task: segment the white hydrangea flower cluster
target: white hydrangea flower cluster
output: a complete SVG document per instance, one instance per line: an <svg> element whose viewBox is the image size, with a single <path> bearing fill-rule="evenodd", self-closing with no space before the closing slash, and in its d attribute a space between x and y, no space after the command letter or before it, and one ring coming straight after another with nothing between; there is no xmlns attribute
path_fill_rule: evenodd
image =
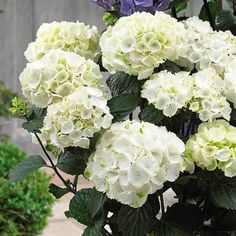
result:
<svg viewBox="0 0 236 236"><path fill-rule="evenodd" d="M174 116L178 110L184 108L199 113L199 118L203 121L213 120L213 119L222 117L229 121L230 119L231 107L225 96L225 82L212 67L198 72L190 76L188 72L181 72L174 74L164 71L152 75L149 80L146 81L143 87L142 93L142 97L147 99L149 103L154 105L157 109L162 110L164 115L170 117Z"/></svg>
<svg viewBox="0 0 236 236"><path fill-rule="evenodd" d="M182 23L177 22L177 20L162 12L158 12L154 15L144 12L141 13L137 12L128 17L121 17L113 27L109 27L103 34L100 40L100 46L102 50L103 61L103 65L110 73L114 73L117 71L122 71L132 75L137 75L139 80L148 78L153 73L153 69L157 67L167 59L172 61L178 59L178 47L181 43L181 38L185 31Z"/></svg>
<svg viewBox="0 0 236 236"><path fill-rule="evenodd" d="M217 73L213 68L209 68L198 72L193 74L194 82L193 93L193 97L189 104L189 108L191 111L199 113L199 118L203 121L213 120L213 119L222 117L226 119L226 120L230 120L231 107L224 94L225 90L225 85L224 81Z"/></svg>
<svg viewBox="0 0 236 236"><path fill-rule="evenodd" d="M142 97L147 99L149 103L154 105L157 109L162 110L165 116L171 117L177 113L178 109L180 109L187 106L187 103L192 99L193 87L193 80L191 76L190 77L188 72L180 72L175 74L165 71L161 71L160 73L154 74L150 77L150 79L146 81L143 87L142 93Z"/></svg>
<svg viewBox="0 0 236 236"><path fill-rule="evenodd" d="M72 94L67 96L60 102L50 105L47 110L47 114L44 120L44 124L40 135L42 139L47 144L52 145L62 150L66 147L73 146L75 147L88 148L90 143L89 138L93 137L94 133L99 132L102 128L106 129L110 127L112 120L113 116L109 113L109 109L107 106L107 100L103 96L102 91L98 89L90 87L80 87Z"/></svg>
<svg viewBox="0 0 236 236"><path fill-rule="evenodd" d="M192 17L187 19L184 23L187 34L183 34L183 42L180 48L179 53L180 59L176 62L185 67L189 67L189 69L193 69L195 63L196 68L199 70L205 69L211 67L215 67L219 73L223 73L225 67L229 62L235 55L234 36L229 31L225 32L219 31L220 32L215 31L211 28L209 23L201 20L197 17Z"/></svg>
<svg viewBox="0 0 236 236"><path fill-rule="evenodd" d="M235 59L231 61L228 65L225 70L224 78L226 90L226 96L229 101L233 103L235 109L236 107L236 57Z"/></svg>
<svg viewBox="0 0 236 236"><path fill-rule="evenodd" d="M195 162L197 166L201 167L203 169L207 169L208 171L212 171L218 168L224 172L226 177L232 177L236 176L236 127L232 126L224 120L217 120L212 123L204 123L199 126L198 132L187 141L185 155L189 163Z"/></svg>
<svg viewBox="0 0 236 236"><path fill-rule="evenodd" d="M23 95L34 105L38 107L44 108L51 104L59 101L76 90L79 86L88 86L97 88L102 89L105 93L105 85L103 81L103 77L101 73L98 65L91 60L87 60L83 57L76 54L67 52L58 49L49 51L43 58L32 63L28 63L26 67L20 76L20 80L22 88Z"/></svg>
<svg viewBox="0 0 236 236"><path fill-rule="evenodd" d="M45 23L41 25L37 33L37 37L35 42L30 43L25 53L25 56L28 61L31 62L35 61L43 57L49 50L54 49L61 49L65 51L72 52L84 57L87 59L91 59L95 61L99 58L100 53L99 42L100 36L96 27L94 26L91 27L83 23L77 22L64 22L59 22Z"/></svg>
<svg viewBox="0 0 236 236"><path fill-rule="evenodd" d="M150 123L134 121L126 121L113 124L109 130L105 132L96 148L95 152L90 158L87 169L85 171L85 176L90 179L94 183L97 190L106 193L109 198L115 199L124 204L127 204L135 208L140 207L145 203L147 196L162 188L163 184L167 181L175 181L178 177L180 172L184 170L184 160L182 155L185 149L184 143L173 133L167 131L165 127L158 127Z"/></svg>

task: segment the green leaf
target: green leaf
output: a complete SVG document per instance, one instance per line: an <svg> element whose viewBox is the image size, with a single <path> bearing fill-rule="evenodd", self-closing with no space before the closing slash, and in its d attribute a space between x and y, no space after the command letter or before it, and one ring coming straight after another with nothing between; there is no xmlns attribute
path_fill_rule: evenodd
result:
<svg viewBox="0 0 236 236"><path fill-rule="evenodd" d="M171 224L166 222L167 221L160 220L156 226L155 231L155 236L189 236L189 234L181 229L176 225Z"/></svg>
<svg viewBox="0 0 236 236"><path fill-rule="evenodd" d="M32 105L29 106L30 112L30 114L28 114L30 120L40 117L45 117L47 112L47 108L39 108Z"/></svg>
<svg viewBox="0 0 236 236"><path fill-rule="evenodd" d="M139 118L142 122L143 121L155 124L156 125L162 125L165 117L162 112L154 107L154 105L147 105L139 114Z"/></svg>
<svg viewBox="0 0 236 236"><path fill-rule="evenodd" d="M177 203L173 205L172 205L162 217L160 221L157 223L155 233L156 231L156 235L161 236L167 236L171 235L176 236L182 235L181 236L193 235L192 234L197 228L203 224L203 216L201 210L196 205L188 204Z"/></svg>
<svg viewBox="0 0 236 236"><path fill-rule="evenodd" d="M209 7L213 20L215 21L216 16L220 11L221 9L219 3L213 1L209 1L211 2L208 2ZM203 20L204 21L209 21L209 17L207 13L205 5L203 5L200 11L199 18Z"/></svg>
<svg viewBox="0 0 236 236"><path fill-rule="evenodd" d="M31 156L27 159L22 161L16 165L14 169L12 169L9 176L9 180L11 183L16 182L23 180L26 176L38 169L47 165L43 158L37 155L33 156Z"/></svg>
<svg viewBox="0 0 236 236"><path fill-rule="evenodd" d="M117 72L117 73L110 75L106 82L111 91L111 93L113 97L118 96L121 94L140 94L141 87L141 83L140 82L135 76L131 76L123 72Z"/></svg>
<svg viewBox="0 0 236 236"><path fill-rule="evenodd" d="M24 123L23 123L22 127L28 131L28 132L33 133L33 132L40 133L40 130L43 126L43 121L47 111L47 109L38 108L32 105L29 106L30 111L28 115L28 121Z"/></svg>
<svg viewBox="0 0 236 236"><path fill-rule="evenodd" d="M227 209L236 210L236 177L233 178L223 177L219 179L215 179L214 183L211 185L210 194L212 203L219 207L225 208Z"/></svg>
<svg viewBox="0 0 236 236"><path fill-rule="evenodd" d="M108 101L108 106L110 109L110 113L114 116L115 120L121 120L127 116L135 110L138 105L139 101L139 96L131 94L121 94L121 95L114 97Z"/></svg>
<svg viewBox="0 0 236 236"><path fill-rule="evenodd" d="M147 203L146 203L140 208L132 208L126 205L123 205L120 210L118 217L119 228L122 233L126 236L143 236L147 234L151 229L153 224L154 218L153 211L151 205Z"/></svg>
<svg viewBox="0 0 236 236"><path fill-rule="evenodd" d="M179 72L183 70L183 68L182 68L177 64L174 62L167 60L156 69L155 68L155 73L159 72L163 70L166 70L174 74Z"/></svg>
<svg viewBox="0 0 236 236"><path fill-rule="evenodd" d="M94 217L98 214L98 212L102 209L105 202L107 198L106 195L93 189L92 194L91 192L90 208L91 216Z"/></svg>
<svg viewBox="0 0 236 236"><path fill-rule="evenodd" d="M70 202L69 207L69 216L75 219L79 222L87 226L92 227L96 225L96 221L99 220L101 214L99 214L103 208L103 204L104 204L106 198L104 194L99 192L94 189L82 189L81 191L77 192Z"/></svg>
<svg viewBox="0 0 236 236"><path fill-rule="evenodd" d="M53 194L53 196L57 199L59 199L66 194L70 192L69 191L68 188L62 188L52 183L49 185L49 192Z"/></svg>
<svg viewBox="0 0 236 236"><path fill-rule="evenodd" d="M216 17L215 21L216 25L216 29L219 30L225 31L226 30L230 29L230 27L234 25L236 22L236 17L230 12L232 11L223 10L222 9Z"/></svg>
<svg viewBox="0 0 236 236"><path fill-rule="evenodd" d="M174 7L176 8L176 11L177 13L181 11L186 9L188 5L189 0L176 0L172 1L169 5L169 9L170 9Z"/></svg>
<svg viewBox="0 0 236 236"><path fill-rule="evenodd" d="M234 36L236 36L236 24L232 25L229 29Z"/></svg>
<svg viewBox="0 0 236 236"><path fill-rule="evenodd" d="M43 117L39 117L37 118L36 118L32 120L26 122L22 124L22 127L28 131L28 132L32 133L37 132L35 133L39 133L41 128L43 127L43 122L44 118Z"/></svg>
<svg viewBox="0 0 236 236"><path fill-rule="evenodd" d="M86 228L82 235L83 236L105 236L102 233L103 219L99 219L101 220L97 220L95 225L94 226L90 226Z"/></svg>
<svg viewBox="0 0 236 236"><path fill-rule="evenodd" d="M60 154L56 167L65 173L71 175L78 175L83 174L86 167L86 163L83 157L82 153L71 153L70 151L66 150Z"/></svg>
<svg viewBox="0 0 236 236"><path fill-rule="evenodd" d="M212 226L214 230L227 231L235 231L236 229L236 211L230 210L220 209L217 215L212 218L211 221Z"/></svg>

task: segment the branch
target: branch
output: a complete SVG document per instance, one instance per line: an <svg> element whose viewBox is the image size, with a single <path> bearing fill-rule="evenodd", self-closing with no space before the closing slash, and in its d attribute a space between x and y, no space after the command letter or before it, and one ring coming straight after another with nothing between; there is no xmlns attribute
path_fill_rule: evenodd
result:
<svg viewBox="0 0 236 236"><path fill-rule="evenodd" d="M77 191L78 177L80 176L76 175L75 175L74 179L73 184L75 191Z"/></svg>
<svg viewBox="0 0 236 236"><path fill-rule="evenodd" d="M162 216L165 212L165 210L164 201L163 194L161 194L160 197L160 204L161 202L160 206L161 204L161 208Z"/></svg>
<svg viewBox="0 0 236 236"><path fill-rule="evenodd" d="M215 30L215 23L212 15L210 9L209 5L207 0L203 0L204 4L208 17L211 27Z"/></svg>
<svg viewBox="0 0 236 236"><path fill-rule="evenodd" d="M72 188L70 184L68 184L68 183L62 176L58 171L57 167L56 167L51 158L47 152L44 146L37 133L34 132L34 134L36 137L43 151L50 163L52 168L53 169L55 173L60 179L64 184L70 191L71 192L75 194L76 192L76 190Z"/></svg>
<svg viewBox="0 0 236 236"><path fill-rule="evenodd" d="M171 12L172 10L172 14L174 18L178 19L177 12L175 7L172 7Z"/></svg>

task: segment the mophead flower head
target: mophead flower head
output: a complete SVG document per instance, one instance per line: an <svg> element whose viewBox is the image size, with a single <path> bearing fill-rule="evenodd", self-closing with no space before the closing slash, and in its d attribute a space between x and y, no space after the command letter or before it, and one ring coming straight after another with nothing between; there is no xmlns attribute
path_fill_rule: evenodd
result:
<svg viewBox="0 0 236 236"><path fill-rule="evenodd" d="M218 168L224 172L225 176L230 177L236 176L236 128L224 120L216 120L211 123L203 123L198 127L198 132L187 141L185 154L190 164L192 162L203 169L207 169L208 171L212 171Z"/></svg>
<svg viewBox="0 0 236 236"><path fill-rule="evenodd" d="M65 97L62 101L55 104L50 105L47 110L47 114L44 119L43 127L40 135L45 144L51 145L56 147L62 150L67 147L74 147L89 148L90 141L89 139L93 137L95 133L100 131L102 129L106 129L110 127L113 118L109 111L109 109L107 106L107 100L103 96L103 92L98 89L90 87L79 87L75 92L70 95Z"/></svg>
<svg viewBox="0 0 236 236"><path fill-rule="evenodd" d="M81 86L86 86L93 87L101 89L105 91L105 85L103 81L103 77L101 73L98 65L91 60L86 60L85 58L73 53L66 52L58 49L59 50L52 50L45 55L44 57L37 61L32 63L28 63L27 66L21 74L20 79L23 95L34 105L38 107L44 108L51 104L62 100L66 96L72 93Z"/></svg>
<svg viewBox="0 0 236 236"><path fill-rule="evenodd" d="M165 181L175 181L184 167L184 163L182 155L185 148L184 143L173 133L167 131L165 127L158 127L150 123L134 121L126 121L113 124L110 129L103 134L94 154L90 157L87 168L84 175L94 183L97 190L106 193L109 198L114 199L124 204L127 204L135 208L140 207L144 204L149 194L153 193L162 188Z"/></svg>
<svg viewBox="0 0 236 236"><path fill-rule="evenodd" d="M37 37L35 41L29 44L28 48L25 52L25 56L28 61L32 62L42 58L49 50L54 49L59 49L70 52L73 52L88 59L96 61L98 60L100 54L99 41L100 36L96 27L94 26L90 27L90 26L83 23L77 22L64 22L66 21L58 22L55 21L51 23L45 23L41 25L37 33Z"/></svg>
<svg viewBox="0 0 236 236"><path fill-rule="evenodd" d="M184 31L184 27L182 23L177 22L177 20L162 12L158 12L154 15L144 12L140 13L135 13L128 17L121 17L114 26L107 29L103 34L100 41L100 45L102 52L102 59L104 67L110 72L114 73L117 71L122 71L132 75L138 76L138 79L146 79L153 73L153 69L157 67L167 59L172 60L176 60L178 57L178 47L181 43L181 36Z"/></svg>

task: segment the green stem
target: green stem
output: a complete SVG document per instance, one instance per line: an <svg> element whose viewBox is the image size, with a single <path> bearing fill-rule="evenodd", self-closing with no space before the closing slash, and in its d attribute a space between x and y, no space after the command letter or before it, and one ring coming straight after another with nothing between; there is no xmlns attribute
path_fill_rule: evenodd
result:
<svg viewBox="0 0 236 236"><path fill-rule="evenodd" d="M177 19L178 19L177 12L175 7L174 7L171 9L173 17Z"/></svg>
<svg viewBox="0 0 236 236"><path fill-rule="evenodd" d="M160 200L161 208L162 216L165 212L165 207L164 203L163 192L160 196Z"/></svg>
<svg viewBox="0 0 236 236"><path fill-rule="evenodd" d="M203 0L204 4L208 17L211 27L215 30L215 25L213 17L211 13L209 5L207 0Z"/></svg>
<svg viewBox="0 0 236 236"><path fill-rule="evenodd" d="M74 179L73 184L75 191L77 191L78 177L80 176L76 175Z"/></svg>
<svg viewBox="0 0 236 236"><path fill-rule="evenodd" d="M130 113L129 118L132 122L133 119L133 113Z"/></svg>
<svg viewBox="0 0 236 236"><path fill-rule="evenodd" d="M50 163L52 168L53 169L55 173L60 179L69 190L71 192L75 194L76 192L70 185L62 176L59 172L57 168L53 162L51 158L47 152L44 146L37 133L34 133L34 134L40 145L43 151Z"/></svg>

